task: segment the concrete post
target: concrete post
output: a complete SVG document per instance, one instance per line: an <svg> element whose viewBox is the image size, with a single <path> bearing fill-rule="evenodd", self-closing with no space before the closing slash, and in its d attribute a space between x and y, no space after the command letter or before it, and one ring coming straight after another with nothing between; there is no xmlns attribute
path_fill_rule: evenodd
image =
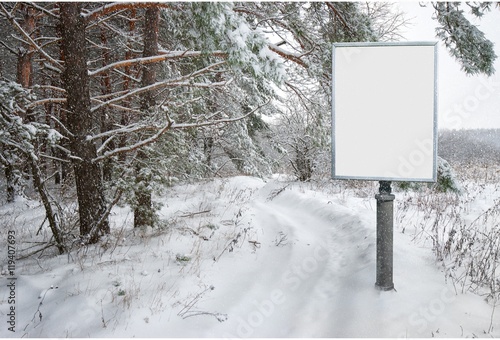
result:
<svg viewBox="0 0 500 340"><path fill-rule="evenodd" d="M394 289L393 276L393 202L395 197L391 192L391 182L387 181L380 181L379 194L375 195L377 202L377 238L376 245L377 249L376 264L376 287L381 290L386 291Z"/></svg>

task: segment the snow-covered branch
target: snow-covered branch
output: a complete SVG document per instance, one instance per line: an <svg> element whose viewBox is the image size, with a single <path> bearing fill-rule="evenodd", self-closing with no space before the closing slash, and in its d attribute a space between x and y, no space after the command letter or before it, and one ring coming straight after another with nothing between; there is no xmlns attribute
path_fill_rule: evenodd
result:
<svg viewBox="0 0 500 340"><path fill-rule="evenodd" d="M268 24L275 33L275 26L277 26L292 34L294 38L299 44L302 49L306 48L306 44L310 46L314 45L314 41L310 38L309 38L304 30L297 31L297 29L293 27L284 19L289 14L282 13L278 16L267 16L262 13L253 10L244 6L236 6L233 10L238 13L245 13L256 17L260 20L258 21L257 26L263 22L272 22L272 24Z"/></svg>
<svg viewBox="0 0 500 340"><path fill-rule="evenodd" d="M71 151L65 148L59 144L54 144L54 147L62 151L66 154L68 158L77 161L81 162L84 160L80 157L76 156L73 155Z"/></svg>
<svg viewBox="0 0 500 340"><path fill-rule="evenodd" d="M129 134L135 132L146 130L154 130L158 128L154 126L145 124L137 123L126 126L112 130L100 133L96 135L91 136L87 136L86 140L90 141L120 134Z"/></svg>
<svg viewBox="0 0 500 340"><path fill-rule="evenodd" d="M288 24L284 22L281 17L286 16L286 14L281 16L273 16L269 17L264 15L264 14L257 11L255 11L245 6L235 6L233 9L234 12L239 13L243 13L251 15L256 17L260 20L257 24L257 27L261 22L271 21L275 24L288 31L291 32L293 31Z"/></svg>
<svg viewBox="0 0 500 340"><path fill-rule="evenodd" d="M133 113L138 114L142 114L143 112L137 109L131 108L116 104L108 104L109 107L116 109L120 111ZM91 98L92 101L95 101L101 104L106 103L104 102L94 98Z"/></svg>
<svg viewBox="0 0 500 340"><path fill-rule="evenodd" d="M221 124L225 124L234 122L239 121L246 118L268 104L269 104L270 100L267 101L267 102L261 105L249 112L241 116L233 118L221 119L220 120L200 122L192 123L176 124L174 123L171 128L174 129L179 129L196 128L206 126L216 125Z"/></svg>
<svg viewBox="0 0 500 340"><path fill-rule="evenodd" d="M269 44L268 46L270 50L276 53L282 57L286 59L290 60L304 67L304 68L308 68L308 65L301 59L300 58L304 55L301 55L287 51L274 44Z"/></svg>
<svg viewBox="0 0 500 340"><path fill-rule="evenodd" d="M51 85L36 85L35 88L45 89L50 90L52 90L63 93L66 93L66 90L60 87L55 86Z"/></svg>
<svg viewBox="0 0 500 340"><path fill-rule="evenodd" d="M38 100L33 102L26 106L26 109L31 109L37 106L39 106L50 103L66 103L66 98L46 98L44 99Z"/></svg>
<svg viewBox="0 0 500 340"><path fill-rule="evenodd" d="M74 134L72 134L60 120L52 115L48 116L57 123L65 132L68 136L74 136Z"/></svg>
<svg viewBox="0 0 500 340"><path fill-rule="evenodd" d="M353 32L352 31L347 22L343 16L337 9L333 3L327 2L326 3L327 7L334 13L335 17L337 17L341 22L345 28L347 30L351 32Z"/></svg>
<svg viewBox="0 0 500 340"><path fill-rule="evenodd" d="M111 104L122 101L133 96L136 96L140 94L148 91L152 91L160 88L173 87L189 87L208 88L224 86L230 83L232 80L218 82L204 83L195 83L189 80L200 75L208 72L212 69L225 63L225 60L208 66L204 68L185 76L179 77L175 79L171 79L154 83L154 84L142 87L128 92L118 97L109 100L92 108L91 111L93 112Z"/></svg>
<svg viewBox="0 0 500 340"><path fill-rule="evenodd" d="M209 121L190 123L177 124L167 116L167 124L160 128L155 128L158 129L156 134L146 139L129 146L122 147L106 152L102 155L95 158L91 162L98 162L105 159L120 153L130 152L150 144L157 140L165 133L169 130L195 128L214 125L232 123L246 118L261 108L270 103L270 99L267 102L250 111L246 114L239 117ZM125 133L154 128L154 126L135 125L112 131L109 131L95 136L89 137L86 139L91 140L108 136L111 136L105 143L114 137L113 134L120 133ZM98 150L102 151L103 147Z"/></svg>
<svg viewBox="0 0 500 340"><path fill-rule="evenodd" d="M142 81L140 80L142 79L134 77L131 75L121 71L115 68L113 71L121 76L130 80L138 84Z"/></svg>
<svg viewBox="0 0 500 340"><path fill-rule="evenodd" d="M14 55L16 55L17 56L19 52L12 48L4 42L2 41L0 41L0 45L4 46L8 51Z"/></svg>
<svg viewBox="0 0 500 340"><path fill-rule="evenodd" d="M116 136L114 135L110 137L105 141L103 142L101 146L97 149L96 153L99 154L101 154L106 147L111 141L115 139Z"/></svg>
<svg viewBox="0 0 500 340"><path fill-rule="evenodd" d="M57 103L62 104L67 102L66 98L46 98L44 99L38 100L31 103L26 106L26 110L39 106L50 103ZM104 104L113 108L123 111L135 113L142 113L139 110L119 105L105 102L95 98L91 98L92 101L97 102L101 105Z"/></svg>
<svg viewBox="0 0 500 340"><path fill-rule="evenodd" d="M10 165L11 164L2 154L1 152L0 155L0 164L2 164L2 166L6 167Z"/></svg>
<svg viewBox="0 0 500 340"><path fill-rule="evenodd" d="M88 23L108 14L116 11L134 9L140 8L157 7L170 8L175 7L171 3L151 2L117 2L113 3L109 3L105 5L87 13L82 14L86 21Z"/></svg>
<svg viewBox="0 0 500 340"><path fill-rule="evenodd" d="M35 2L29 2L28 5L50 16L56 19L59 19L59 16L52 11L45 8L41 6L40 6Z"/></svg>
<svg viewBox="0 0 500 340"><path fill-rule="evenodd" d="M94 100L102 101L108 98L111 98L116 96L120 96L130 92L129 90L121 90L123 91L119 91L111 93L104 94L93 96L95 97L91 97L93 101Z"/></svg>
<svg viewBox="0 0 500 340"><path fill-rule="evenodd" d="M108 70L126 67L129 67L133 65L143 65L153 63L162 62L166 60L193 57L199 57L203 55L207 55L205 52L199 51L165 51L159 50L160 54L155 56L149 57L144 57L132 59L124 60L109 64L93 71L89 71L89 76L94 76L102 73ZM227 57L227 53L222 51L215 51L208 54L208 55L221 57Z"/></svg>
<svg viewBox="0 0 500 340"><path fill-rule="evenodd" d="M99 156L92 160L93 163L98 162L105 159L120 153L129 152L145 146L150 144L154 142L172 127L173 121L168 121L167 124L162 127L157 133L150 137L146 139L132 145L115 149L111 151L106 152L101 156Z"/></svg>
<svg viewBox="0 0 500 340"><path fill-rule="evenodd" d="M66 163L70 163L70 161L65 159L61 159L61 158L45 154L41 153L43 154L40 154L40 158L41 157L53 160L60 162Z"/></svg>

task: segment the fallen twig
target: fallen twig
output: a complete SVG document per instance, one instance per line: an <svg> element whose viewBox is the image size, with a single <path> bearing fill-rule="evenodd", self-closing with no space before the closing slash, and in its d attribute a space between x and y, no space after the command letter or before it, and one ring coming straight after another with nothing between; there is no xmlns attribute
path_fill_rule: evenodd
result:
<svg viewBox="0 0 500 340"><path fill-rule="evenodd" d="M189 213L182 215L178 216L183 218L186 217L190 217L201 214L206 213L208 213L212 211L210 210L206 210L197 212Z"/></svg>

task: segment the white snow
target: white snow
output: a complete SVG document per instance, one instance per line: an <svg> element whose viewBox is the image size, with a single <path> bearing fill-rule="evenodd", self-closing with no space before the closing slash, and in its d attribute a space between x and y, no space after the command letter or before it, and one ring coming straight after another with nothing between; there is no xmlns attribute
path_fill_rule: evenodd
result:
<svg viewBox="0 0 500 340"><path fill-rule="evenodd" d="M112 234L99 245L73 251L70 255L33 257L16 262L16 333L9 332L7 323L8 273L3 272L0 300L0 336L5 337L415 337L500 337L500 313L493 316L493 332L488 335L493 308L478 295L458 292L436 264L429 245L413 241L412 232L397 224L394 233L394 279L396 291L382 292L374 288L375 276L376 185L359 189L326 182L321 185L290 182L281 176L266 180L250 177L236 177L195 184L178 185L168 189L166 197L157 198L165 204L160 212L163 230L133 230L130 208L114 207L112 218ZM26 241L32 239L43 219L43 208L31 201L19 201L0 207L3 243L8 229L16 230L18 249L26 248ZM419 214L407 214L409 224L418 225ZM485 204L485 197L478 197L470 206ZM486 190L489 202L498 191ZM1 250L2 261L7 258L7 250ZM405 195L396 192L396 201Z"/></svg>

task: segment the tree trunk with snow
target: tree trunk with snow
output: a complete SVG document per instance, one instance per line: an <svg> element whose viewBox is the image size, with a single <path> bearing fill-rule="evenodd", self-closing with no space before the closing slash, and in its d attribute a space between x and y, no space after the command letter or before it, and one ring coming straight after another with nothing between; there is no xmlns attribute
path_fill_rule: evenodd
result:
<svg viewBox="0 0 500 340"><path fill-rule="evenodd" d="M137 153L136 168L136 186L135 190L136 204L134 210L134 227L153 226L155 218L155 213L152 202L152 191L150 187L151 182L150 177L147 171L142 171L142 166L147 158L147 156L141 148ZM143 52L143 57L149 57L158 55L158 41L159 19L160 10L157 6L146 9L145 16L145 20L143 40L144 47ZM144 87L155 83L156 79L156 75L155 64L143 65L142 76L142 86ZM153 92L147 91L142 94L141 99L141 111L145 114L155 106L155 100Z"/></svg>
<svg viewBox="0 0 500 340"><path fill-rule="evenodd" d="M102 234L109 233L109 223L107 218L103 218L106 208L102 178L100 169L97 164L91 161L97 156L95 144L85 138L92 133L93 121L90 98L86 51L86 26L81 14L81 3L65 3L60 3L61 46L65 60L63 77L63 82L67 98L67 118L68 128L71 133L71 147L79 208L80 235L88 239L88 242L93 243L97 242Z"/></svg>

